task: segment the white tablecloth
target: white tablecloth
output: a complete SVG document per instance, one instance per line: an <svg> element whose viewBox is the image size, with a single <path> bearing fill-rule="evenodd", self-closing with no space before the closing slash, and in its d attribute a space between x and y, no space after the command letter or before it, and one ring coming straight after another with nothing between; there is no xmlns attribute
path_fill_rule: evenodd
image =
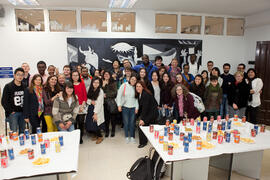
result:
<svg viewBox="0 0 270 180"><path fill-rule="evenodd" d="M142 130L150 142L157 151L161 157L165 162L184 160L190 159L201 158L209 157L223 154L236 153L255 151L259 150L270 149L270 134L269 130L264 133L260 133L254 138L250 137L250 132L254 125L247 122L242 124L244 125L242 127L238 127L234 125L235 121L232 120L232 126L231 130L237 129L241 132L240 137L250 138L255 140L255 144L247 144L243 142L236 144L234 142L233 134L231 134L231 142L229 143L225 142L225 138L222 144L218 144L217 140L213 140L209 142L216 146L212 149L208 149L196 150L196 140L193 140L189 145L189 152L187 153L184 152L183 141L180 141L180 137L174 134L173 141L174 142L179 144L179 148L173 150L173 155L168 155L168 151L163 151L163 144L159 144L159 140L154 138L154 133L149 133L149 126L141 126ZM193 129L192 135L199 135L202 137L202 140L206 140L206 131L202 131L202 122L201 125L201 134L196 134L196 126L190 126L188 122L186 126ZM164 132L164 126L158 125L154 125L154 129L158 129ZM217 129L217 121L215 121L213 126L213 130L216 131ZM185 132L184 127L180 123L180 132ZM168 141L168 137L164 137L164 141ZM228 131L230 130L225 130Z"/></svg>
<svg viewBox="0 0 270 180"><path fill-rule="evenodd" d="M61 149L61 153L56 153L54 143L50 143L50 148L46 149L46 155L41 156L40 149L40 145L37 141L37 144L32 146L31 141L28 140L24 146L20 146L18 140L16 143L12 142L12 145L14 149L15 159L8 161L8 168L0 168L0 179L9 179L23 177L27 177L39 175L51 174L56 173L77 172L78 168L79 143L80 132L79 129L71 132L63 132L43 133L43 137L44 139L48 138L52 138L63 134L64 141L64 145ZM35 160L40 157L45 157L50 158L50 162L48 164L38 167L32 164L33 160L29 160L27 155L19 155L20 150L27 148L25 147L30 147L34 149ZM7 141L3 140L3 145L1 146L7 147L6 142Z"/></svg>

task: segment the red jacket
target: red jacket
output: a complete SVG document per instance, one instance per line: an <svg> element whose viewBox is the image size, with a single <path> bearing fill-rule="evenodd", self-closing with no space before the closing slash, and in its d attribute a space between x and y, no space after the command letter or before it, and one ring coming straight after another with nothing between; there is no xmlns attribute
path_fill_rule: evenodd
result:
<svg viewBox="0 0 270 180"><path fill-rule="evenodd" d="M74 91L78 98L79 104L80 106L84 100L86 103L87 99L87 94L84 82L80 82L80 84L78 85L74 85Z"/></svg>

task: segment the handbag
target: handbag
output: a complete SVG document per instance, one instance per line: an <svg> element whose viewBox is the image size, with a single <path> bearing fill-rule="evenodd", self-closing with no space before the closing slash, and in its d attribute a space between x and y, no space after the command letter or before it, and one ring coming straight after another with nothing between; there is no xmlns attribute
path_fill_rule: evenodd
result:
<svg viewBox="0 0 270 180"><path fill-rule="evenodd" d="M106 102L107 108L110 114L117 114L118 112L118 107L115 100L116 99L110 98L106 100Z"/></svg>

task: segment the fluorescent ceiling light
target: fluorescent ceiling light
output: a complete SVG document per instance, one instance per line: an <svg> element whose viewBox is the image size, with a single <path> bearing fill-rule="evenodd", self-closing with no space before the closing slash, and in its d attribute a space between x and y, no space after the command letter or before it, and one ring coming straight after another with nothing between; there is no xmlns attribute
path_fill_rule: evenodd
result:
<svg viewBox="0 0 270 180"><path fill-rule="evenodd" d="M110 0L109 8L132 8L137 1L138 0Z"/></svg>
<svg viewBox="0 0 270 180"><path fill-rule="evenodd" d="M9 2L15 6L23 5L28 6L36 6L40 4L36 1L38 0L8 0Z"/></svg>

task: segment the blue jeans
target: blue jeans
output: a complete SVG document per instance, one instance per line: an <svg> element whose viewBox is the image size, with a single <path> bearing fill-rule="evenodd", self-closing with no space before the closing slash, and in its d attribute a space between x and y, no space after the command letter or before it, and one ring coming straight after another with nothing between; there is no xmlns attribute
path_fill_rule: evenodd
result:
<svg viewBox="0 0 270 180"><path fill-rule="evenodd" d="M75 128L73 123L69 128L65 130L61 128L58 126L58 130L61 131L70 132L74 130Z"/></svg>
<svg viewBox="0 0 270 180"><path fill-rule="evenodd" d="M129 133L130 133L130 137L135 137L135 108L132 108L122 107L122 117L124 125L125 137L129 137Z"/></svg>
<svg viewBox="0 0 270 180"><path fill-rule="evenodd" d="M6 121L9 122L10 129L14 132L17 132L19 129L19 134L20 134L24 133L25 127L25 121L24 121L22 112L15 112L14 114L10 114L8 117L7 119L6 117Z"/></svg>
<svg viewBox="0 0 270 180"><path fill-rule="evenodd" d="M228 103L227 94L223 94L222 101L220 108L220 114L222 118L225 118L226 114L228 114Z"/></svg>

